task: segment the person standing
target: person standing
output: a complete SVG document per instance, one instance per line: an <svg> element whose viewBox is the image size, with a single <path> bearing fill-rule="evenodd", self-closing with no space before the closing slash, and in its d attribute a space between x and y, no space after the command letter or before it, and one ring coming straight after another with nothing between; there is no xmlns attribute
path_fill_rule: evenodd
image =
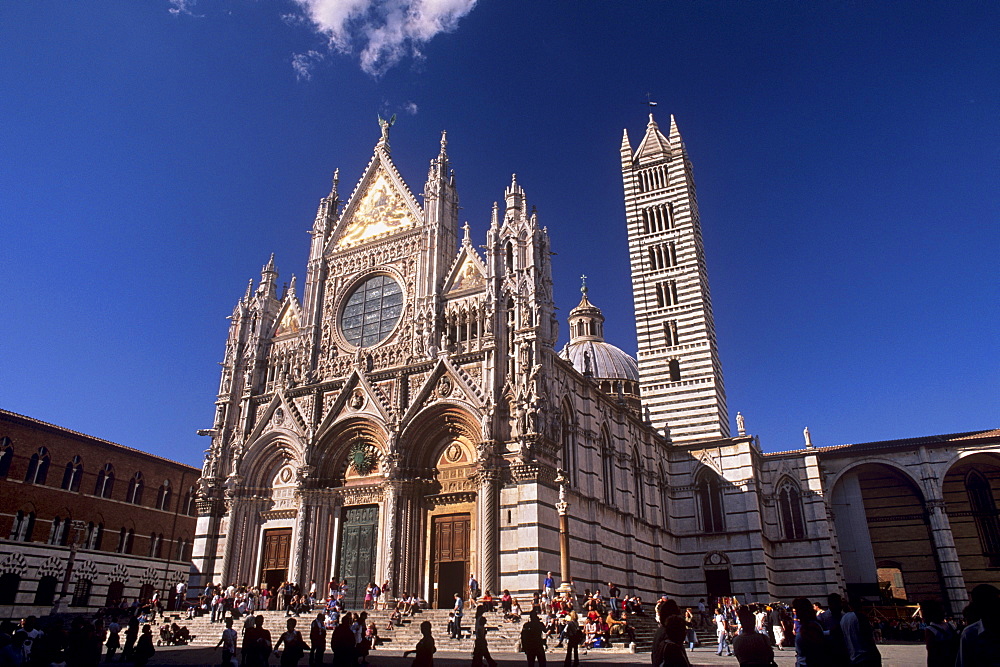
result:
<svg viewBox="0 0 1000 667"><path fill-rule="evenodd" d="M754 615L747 606L740 606L736 612L741 628L740 632L733 640L733 651L741 665L768 665L774 660L774 652L771 647L769 637L757 631Z"/></svg>
<svg viewBox="0 0 1000 667"><path fill-rule="evenodd" d="M724 611L722 607L717 607L714 619L716 626L718 645L717 655L721 656L724 648L727 652L727 655L733 656L732 648L728 642L728 633L727 620Z"/></svg>
<svg viewBox="0 0 1000 667"><path fill-rule="evenodd" d="M496 667L497 663L491 656L488 648L486 636L487 636L486 617L480 614L476 621L475 635L472 659L472 667L482 667L484 660L489 667Z"/></svg>
<svg viewBox="0 0 1000 667"><path fill-rule="evenodd" d="M563 629L563 635L567 644L567 650L564 667L577 667L579 664L579 647L583 640L583 632L579 624L577 615L575 611L572 611L568 614L566 623Z"/></svg>
<svg viewBox="0 0 1000 667"><path fill-rule="evenodd" d="M280 647L284 646L284 650L281 652L280 661L281 667L296 667L299 661L304 654L306 645L300 632L295 629L297 622L295 618L289 618L286 623L287 629L279 638L274 648L274 652L278 653Z"/></svg>
<svg viewBox="0 0 1000 667"><path fill-rule="evenodd" d="M263 627L264 621L263 615L257 615L254 620L254 627L244 633L241 655L243 667L261 667L267 665L272 647L272 642L269 630Z"/></svg>
<svg viewBox="0 0 1000 667"><path fill-rule="evenodd" d="M333 655L333 667L339 667L357 666L356 639L355 634L351 628L353 619L351 613L346 613L340 618L340 622L334 630L331 636L331 648Z"/></svg>
<svg viewBox="0 0 1000 667"><path fill-rule="evenodd" d="M470 604L474 605L476 601L479 596L479 590L480 592L479 584L473 573L470 577L468 585L470 597Z"/></svg>
<svg viewBox="0 0 1000 667"><path fill-rule="evenodd" d="M521 635L521 647L526 656L528 667L533 667L537 661L540 667L545 667L546 663L545 651L543 635L545 630L544 626L540 621L537 612L532 610L529 615L529 620L522 626Z"/></svg>
<svg viewBox="0 0 1000 667"><path fill-rule="evenodd" d="M927 667L954 667L958 652L959 636L955 629L945 621L944 608L938 600L926 600L920 605L923 612L923 619L926 624L924 632L924 640L927 653Z"/></svg>
<svg viewBox="0 0 1000 667"><path fill-rule="evenodd" d="M114 655L121 646L120 639L120 625L112 619L108 626L108 637L106 643L107 650L106 659L107 662L114 662Z"/></svg>
<svg viewBox="0 0 1000 667"><path fill-rule="evenodd" d="M134 663L135 667L145 667L149 660L155 653L155 649L153 645L151 625L147 624L142 627L141 634L137 642L133 653Z"/></svg>
<svg viewBox="0 0 1000 667"><path fill-rule="evenodd" d="M849 605L842 613L839 607L834 611L839 618L839 638L844 642L843 655L849 660L849 664L864 667L882 667L881 655L875 643L873 630L867 618L862 614L857 614ZM831 609L836 605L831 604ZM835 637L832 632L831 638Z"/></svg>
<svg viewBox="0 0 1000 667"><path fill-rule="evenodd" d="M215 651L222 646L222 656L221 667L232 667L232 660L235 654L236 648L237 633L233 628L233 618L225 618L225 628L218 643L215 647Z"/></svg>
<svg viewBox="0 0 1000 667"><path fill-rule="evenodd" d="M311 624L310 629L310 654L309 663L310 667L322 667L326 643L326 637L325 614L320 612Z"/></svg>
<svg viewBox="0 0 1000 667"><path fill-rule="evenodd" d="M608 582L608 594L609 598L608 603L611 609L616 613L621 611L621 607L620 598L621 594L620 589L611 582Z"/></svg>
<svg viewBox="0 0 1000 667"><path fill-rule="evenodd" d="M416 645L415 650L408 650L403 653L404 659L411 653L415 653L415 658L410 667L433 667L433 655L436 651L436 646L433 638L431 634L431 625L430 621L423 621L420 626L422 636Z"/></svg>
<svg viewBox="0 0 1000 667"><path fill-rule="evenodd" d="M545 595L550 601L554 599L555 593L555 588L553 576L553 572L548 572L543 582L543 588Z"/></svg>
<svg viewBox="0 0 1000 667"><path fill-rule="evenodd" d="M464 603L459 593L456 593L453 609L453 617L450 636L454 639L461 639L461 621L463 613Z"/></svg>
<svg viewBox="0 0 1000 667"><path fill-rule="evenodd" d="M800 597L793 600L792 606L799 623L799 628L795 635L796 667L823 667L834 664L821 626L816 619L816 611L808 599Z"/></svg>

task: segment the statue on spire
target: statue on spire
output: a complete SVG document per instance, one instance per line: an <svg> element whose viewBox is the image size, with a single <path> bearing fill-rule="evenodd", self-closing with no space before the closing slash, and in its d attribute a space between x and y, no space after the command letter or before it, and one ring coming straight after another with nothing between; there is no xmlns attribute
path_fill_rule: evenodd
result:
<svg viewBox="0 0 1000 667"><path fill-rule="evenodd" d="M387 120L378 115L378 120L381 130L382 135L378 145L384 145L387 149L389 146L389 131L396 121L396 115L394 114Z"/></svg>

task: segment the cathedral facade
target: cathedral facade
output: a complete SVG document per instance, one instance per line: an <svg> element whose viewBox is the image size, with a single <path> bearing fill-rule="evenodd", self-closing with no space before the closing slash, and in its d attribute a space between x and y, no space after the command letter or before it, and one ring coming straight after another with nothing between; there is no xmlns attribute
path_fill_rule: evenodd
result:
<svg viewBox="0 0 1000 667"><path fill-rule="evenodd" d="M1000 561L1000 535L993 489L1000 478L998 431L960 434L918 444L906 441L764 453L737 415L737 434L732 437L716 340L691 164L675 122L664 135L652 116L637 149L623 136L621 154L638 342L637 359L604 340L602 312L584 294L568 317L569 342L558 351L549 238L515 176L505 191L503 206L494 204L482 254L458 220L458 196L443 134L419 203L391 161L388 122L355 189L342 200L337 176L316 214L301 301L294 281L280 294L273 256L232 312L214 420L199 487L194 583L278 583L345 580L355 600L371 580L445 606L473 574L484 589L535 592L547 570L560 574L560 512L567 516L570 573L578 591L614 583L649 600L665 592L688 604L708 595L736 594L756 601L840 591L872 598L884 593L883 578L900 576L900 590L962 604L968 571L974 582L991 580ZM953 533L948 515L963 516Z"/></svg>

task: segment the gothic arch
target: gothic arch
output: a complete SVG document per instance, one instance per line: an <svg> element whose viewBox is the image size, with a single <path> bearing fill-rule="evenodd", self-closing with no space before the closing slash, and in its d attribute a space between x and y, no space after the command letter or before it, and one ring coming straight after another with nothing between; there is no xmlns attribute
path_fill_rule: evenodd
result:
<svg viewBox="0 0 1000 667"><path fill-rule="evenodd" d="M345 480L348 462L347 458L350 450L355 443L362 442L374 448L379 461L383 460L388 447L388 437L382 425L365 417L356 417L339 422L325 434L321 442L310 452L309 463L314 466L313 476L317 485L321 487L333 487L342 485Z"/></svg>
<svg viewBox="0 0 1000 667"><path fill-rule="evenodd" d="M432 468L446 445L456 440L461 442L471 451L473 456L477 456L477 445L481 438L480 416L472 412L469 408L450 401L446 402L442 401L418 413L402 432L399 437L401 456L400 463L403 467L418 470L428 470Z"/></svg>
<svg viewBox="0 0 1000 667"><path fill-rule="evenodd" d="M252 443L240 459L238 470L243 479L243 488L270 489L272 479L279 469L289 461L301 464L304 460L304 452L305 448L296 435L286 432L272 431L262 436Z"/></svg>
<svg viewBox="0 0 1000 667"><path fill-rule="evenodd" d="M777 518L781 536L785 539L800 539L806 536L806 526L801 488L798 482L787 475L783 475L778 481L775 487L775 499L777 510Z"/></svg>

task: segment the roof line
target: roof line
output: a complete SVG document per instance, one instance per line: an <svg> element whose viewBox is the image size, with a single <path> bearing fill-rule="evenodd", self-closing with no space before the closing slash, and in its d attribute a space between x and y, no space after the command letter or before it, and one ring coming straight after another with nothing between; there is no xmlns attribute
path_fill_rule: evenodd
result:
<svg viewBox="0 0 1000 667"><path fill-rule="evenodd" d="M152 458L187 468L196 471L200 474L200 469L196 467L141 450L80 432L11 411L0 408L0 415L14 417L25 421L31 423L42 426L67 434L87 439L116 447Z"/></svg>

